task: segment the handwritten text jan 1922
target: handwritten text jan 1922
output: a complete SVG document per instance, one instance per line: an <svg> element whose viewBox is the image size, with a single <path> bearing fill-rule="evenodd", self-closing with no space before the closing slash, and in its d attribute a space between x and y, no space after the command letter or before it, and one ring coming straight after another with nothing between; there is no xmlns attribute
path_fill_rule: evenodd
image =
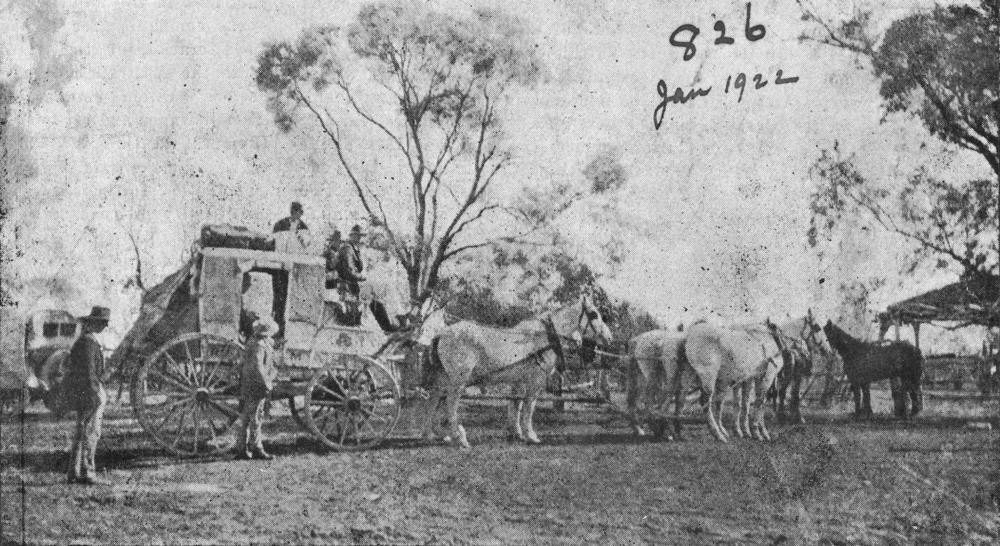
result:
<svg viewBox="0 0 1000 546"><path fill-rule="evenodd" d="M729 74L725 76L723 93L735 95L738 103L742 101L745 92L749 89L756 91L763 89L770 83L777 85L793 84L799 80L799 76L786 76L783 69L777 69L772 80L770 74L741 72L737 74ZM712 92L713 86L705 87L694 87L687 90L676 86L672 93L666 82L662 79L657 82L657 94L660 99L654 110L654 127L658 130L661 126L668 104L683 104L700 97L708 96ZM702 30L694 24L686 23L676 27L669 37L670 45L683 49L682 61L691 61L699 50L695 42ZM747 2L743 28L743 36L747 42L755 42L764 38L767 34L767 28L761 23L752 23L752 2ZM712 43L717 46L729 46L737 43L737 39L727 34L727 26L722 19L715 21L713 28L717 35ZM721 78L718 85L723 85Z"/></svg>

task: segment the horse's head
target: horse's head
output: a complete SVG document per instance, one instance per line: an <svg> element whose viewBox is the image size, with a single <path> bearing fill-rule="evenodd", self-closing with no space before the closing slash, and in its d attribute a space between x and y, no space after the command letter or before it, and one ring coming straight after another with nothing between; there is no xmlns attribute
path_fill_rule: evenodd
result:
<svg viewBox="0 0 1000 546"><path fill-rule="evenodd" d="M598 309L589 296L582 295L578 304L573 307L577 312L570 336L581 345L584 339L593 340L600 344L610 344L613 340L613 333L604 321Z"/></svg>
<svg viewBox="0 0 1000 546"><path fill-rule="evenodd" d="M828 338L824 327L820 326L810 308L806 316L803 320L802 329L800 337L805 341L808 347L811 352L816 351L826 355L832 354L834 350Z"/></svg>

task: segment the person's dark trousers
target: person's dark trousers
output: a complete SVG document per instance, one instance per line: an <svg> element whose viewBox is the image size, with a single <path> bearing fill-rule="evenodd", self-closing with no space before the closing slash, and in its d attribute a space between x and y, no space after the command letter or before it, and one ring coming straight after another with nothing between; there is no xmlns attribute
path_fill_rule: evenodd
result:
<svg viewBox="0 0 1000 546"><path fill-rule="evenodd" d="M285 307L287 298L288 282L289 278L288 273L283 271L273 273L272 280L273 295L272 316L278 326L278 332L274 337L283 337L285 322Z"/></svg>
<svg viewBox="0 0 1000 546"><path fill-rule="evenodd" d="M384 332L394 332L398 330L398 328L390 319L383 303L373 299L370 303L369 307L373 315L380 327Z"/></svg>

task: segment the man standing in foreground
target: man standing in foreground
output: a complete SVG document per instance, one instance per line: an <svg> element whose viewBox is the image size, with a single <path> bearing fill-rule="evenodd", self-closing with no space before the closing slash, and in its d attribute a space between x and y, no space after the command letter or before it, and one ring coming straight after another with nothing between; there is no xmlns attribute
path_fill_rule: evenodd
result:
<svg viewBox="0 0 1000 546"><path fill-rule="evenodd" d="M72 455L73 459L67 475L68 483L75 483L92 485L101 483L95 475L95 460L96 448L100 437L103 417L107 396L103 385L104 377L104 359L101 345L94 336L104 330L108 324L110 316L110 309L94 305L90 314L79 318L82 325L82 333L72 347L66 363L67 368L63 386L67 407L71 411L76 411L77 415Z"/></svg>
<svg viewBox="0 0 1000 546"><path fill-rule="evenodd" d="M240 417L241 425L238 441L236 458L240 460L258 459L269 460L274 457L264 451L261 436L261 424L266 399L272 389L276 373L274 351L272 337L278 330L277 324L272 320L265 317L258 320L253 326L253 339L248 340L241 367L241 388L242 412Z"/></svg>

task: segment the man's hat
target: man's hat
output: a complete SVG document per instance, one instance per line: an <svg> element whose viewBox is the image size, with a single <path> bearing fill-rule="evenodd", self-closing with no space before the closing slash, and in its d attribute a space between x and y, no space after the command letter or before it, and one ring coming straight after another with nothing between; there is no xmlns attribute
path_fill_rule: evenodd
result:
<svg viewBox="0 0 1000 546"><path fill-rule="evenodd" d="M366 234L365 230L358 224L356 224L351 228L350 233L352 235L357 235L361 236L366 235Z"/></svg>
<svg viewBox="0 0 1000 546"><path fill-rule="evenodd" d="M109 308L100 306L93 306L89 315L78 317L81 321L100 322L109 323L111 313Z"/></svg>
<svg viewBox="0 0 1000 546"><path fill-rule="evenodd" d="M254 337L271 337L278 332L278 325L274 320L268 317L262 317L253 323L253 333Z"/></svg>

